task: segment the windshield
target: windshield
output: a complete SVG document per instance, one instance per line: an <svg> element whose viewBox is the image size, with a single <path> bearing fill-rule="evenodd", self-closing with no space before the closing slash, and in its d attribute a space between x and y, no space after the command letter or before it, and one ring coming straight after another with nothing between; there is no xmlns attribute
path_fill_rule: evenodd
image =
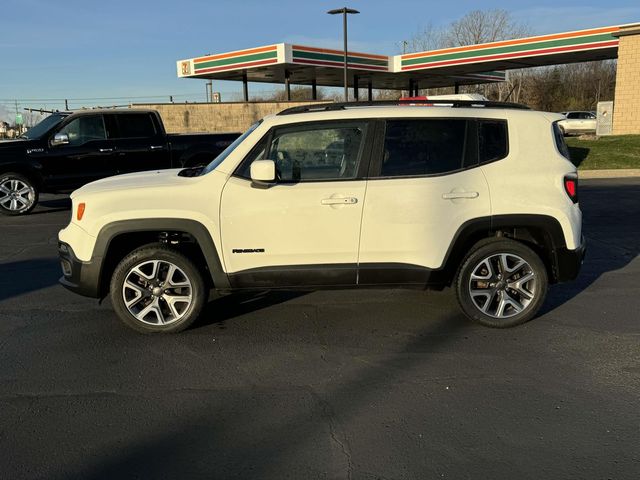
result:
<svg viewBox="0 0 640 480"><path fill-rule="evenodd" d="M252 125L248 130L239 137L222 152L209 164L205 167L201 173L202 176L212 171L220 165L235 149L238 145L244 141L260 124L263 121L261 120Z"/></svg>
<svg viewBox="0 0 640 480"><path fill-rule="evenodd" d="M59 114L52 114L44 119L36 125L30 128L21 138L32 139L37 139L44 135L51 129L61 122L67 115Z"/></svg>

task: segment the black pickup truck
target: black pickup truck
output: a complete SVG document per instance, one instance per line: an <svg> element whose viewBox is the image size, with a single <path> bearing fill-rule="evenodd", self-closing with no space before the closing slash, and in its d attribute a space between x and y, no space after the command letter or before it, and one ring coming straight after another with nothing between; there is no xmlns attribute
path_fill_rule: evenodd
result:
<svg viewBox="0 0 640 480"><path fill-rule="evenodd" d="M38 201L39 192L62 193L69 192L91 181L114 175L149 170L198 166L207 164L236 139L240 133L202 134L166 134L160 115L155 110L119 109L54 113L29 130L21 138L11 141L0 141L0 213L11 215L25 214L32 210Z"/></svg>

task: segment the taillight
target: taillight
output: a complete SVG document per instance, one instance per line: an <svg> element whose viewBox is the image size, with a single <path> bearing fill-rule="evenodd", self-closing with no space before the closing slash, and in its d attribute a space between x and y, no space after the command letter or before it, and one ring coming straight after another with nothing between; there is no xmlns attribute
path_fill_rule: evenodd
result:
<svg viewBox="0 0 640 480"><path fill-rule="evenodd" d="M78 204L77 213L77 219L78 221L82 220L85 210L85 203L80 203Z"/></svg>
<svg viewBox="0 0 640 480"><path fill-rule="evenodd" d="M564 179L564 187L567 194L574 204L578 202L578 178L571 176L565 176Z"/></svg>

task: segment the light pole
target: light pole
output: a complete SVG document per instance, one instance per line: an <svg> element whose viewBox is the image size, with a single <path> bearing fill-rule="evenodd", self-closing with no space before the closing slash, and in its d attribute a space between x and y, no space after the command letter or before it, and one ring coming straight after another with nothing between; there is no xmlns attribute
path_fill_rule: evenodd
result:
<svg viewBox="0 0 640 480"><path fill-rule="evenodd" d="M347 14L357 14L361 12L347 7L342 7L344 8L329 10L331 11L326 12L331 15L342 14L343 16L343 27L344 49L344 98L345 102L348 102L348 83L347 75L348 61L347 57L348 53L347 44Z"/></svg>

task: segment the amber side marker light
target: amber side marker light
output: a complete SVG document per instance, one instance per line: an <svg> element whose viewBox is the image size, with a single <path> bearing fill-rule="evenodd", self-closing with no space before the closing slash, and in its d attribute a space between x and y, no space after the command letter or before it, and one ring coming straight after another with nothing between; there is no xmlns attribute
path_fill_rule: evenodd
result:
<svg viewBox="0 0 640 480"><path fill-rule="evenodd" d="M78 221L82 220L85 210L86 205L84 204L86 203L80 203L78 204L77 213L77 219Z"/></svg>

